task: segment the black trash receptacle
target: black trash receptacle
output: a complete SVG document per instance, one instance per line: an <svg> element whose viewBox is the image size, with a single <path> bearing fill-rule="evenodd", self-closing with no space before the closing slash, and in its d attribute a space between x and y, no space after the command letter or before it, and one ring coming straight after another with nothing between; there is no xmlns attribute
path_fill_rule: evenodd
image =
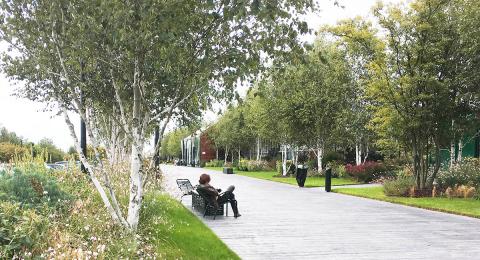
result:
<svg viewBox="0 0 480 260"><path fill-rule="evenodd" d="M304 187L305 182L307 177L307 168L309 167L302 165L298 165L297 169L296 178L297 183L299 187Z"/></svg>

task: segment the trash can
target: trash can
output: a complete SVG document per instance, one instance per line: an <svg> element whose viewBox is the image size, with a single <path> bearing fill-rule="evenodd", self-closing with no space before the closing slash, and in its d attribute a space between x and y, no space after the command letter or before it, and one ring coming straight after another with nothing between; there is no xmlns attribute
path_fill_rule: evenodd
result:
<svg viewBox="0 0 480 260"><path fill-rule="evenodd" d="M308 167L305 165L299 165L297 166L296 179L297 183L299 187L304 187L305 182L307 177L307 171Z"/></svg>

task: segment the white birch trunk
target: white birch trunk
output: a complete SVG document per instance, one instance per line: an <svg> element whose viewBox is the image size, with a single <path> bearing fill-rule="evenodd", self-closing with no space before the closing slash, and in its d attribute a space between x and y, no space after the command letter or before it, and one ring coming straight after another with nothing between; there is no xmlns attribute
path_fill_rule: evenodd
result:
<svg viewBox="0 0 480 260"><path fill-rule="evenodd" d="M138 224L140 211L142 202L143 190L142 180L143 178L143 170L142 155L143 149L135 144L132 144L131 160L130 181L130 190L129 199L128 214L127 221L131 229L136 230Z"/></svg>
<svg viewBox="0 0 480 260"><path fill-rule="evenodd" d="M366 145L365 146L365 151L364 156L362 160L362 163L365 163L368 157L369 152L369 148L368 144Z"/></svg>
<svg viewBox="0 0 480 260"><path fill-rule="evenodd" d="M323 162L322 164L323 158L323 147L318 147L317 152L317 161L318 171L320 174L323 170Z"/></svg>
<svg viewBox="0 0 480 260"><path fill-rule="evenodd" d="M228 153L228 147L225 147L225 154L224 163L226 164L227 163Z"/></svg>
<svg viewBox="0 0 480 260"><path fill-rule="evenodd" d="M69 117L66 109L62 109L65 119L65 121L69 129L72 139L73 137L76 150L79 155L80 160L87 170L87 172L94 185L95 189L98 191L103 202L115 223L122 224L121 218L114 209L103 187L98 180L94 169L91 164L87 161L86 157L83 153L81 148L80 143L74 129L74 126Z"/></svg>
<svg viewBox="0 0 480 260"><path fill-rule="evenodd" d="M257 138L257 152L256 159L258 162L261 158L259 157L261 157L260 152L261 147L260 144L261 146L260 142L260 138L258 136Z"/></svg>
<svg viewBox="0 0 480 260"><path fill-rule="evenodd" d="M132 230L136 230L138 225L143 195L143 162L142 157L144 140L143 135L145 127L146 129L147 112L142 113L141 98L142 98L140 82L140 76L139 61L136 57L134 61L135 66L134 75L133 87L132 136L133 140L131 147L130 183L129 198L127 221Z"/></svg>
<svg viewBox="0 0 480 260"><path fill-rule="evenodd" d="M458 146L457 163L461 163L463 158L463 154L462 156L463 150L463 136L459 138Z"/></svg>
<svg viewBox="0 0 480 260"><path fill-rule="evenodd" d="M455 156L455 142L453 139L450 143L450 165L449 165L451 169L455 164L456 159Z"/></svg>
<svg viewBox="0 0 480 260"><path fill-rule="evenodd" d="M360 148L361 150L360 144L356 143L355 147L356 161L356 165L360 165L361 163L361 152Z"/></svg>
<svg viewBox="0 0 480 260"><path fill-rule="evenodd" d="M287 146L285 145L283 146L282 157L282 175L285 176L287 175Z"/></svg>

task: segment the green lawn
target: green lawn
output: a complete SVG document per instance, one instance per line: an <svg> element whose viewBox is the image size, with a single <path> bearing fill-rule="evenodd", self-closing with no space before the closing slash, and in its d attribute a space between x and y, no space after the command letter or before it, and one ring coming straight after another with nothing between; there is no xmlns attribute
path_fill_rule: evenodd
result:
<svg viewBox="0 0 480 260"><path fill-rule="evenodd" d="M385 195L383 191L383 187L372 187L368 188L337 188L332 191L334 192L356 196L379 200L421 208L468 216L478 218L480 218L480 200L470 199L452 198L452 199L440 197L434 198L421 198L399 197L390 197Z"/></svg>
<svg viewBox="0 0 480 260"><path fill-rule="evenodd" d="M159 254L161 259L239 259L239 257L232 251L203 223L179 202L165 195L149 195L145 201L147 210L143 210L141 225L140 229L142 234L150 239L149 243L153 246L154 250Z"/></svg>
<svg viewBox="0 0 480 260"><path fill-rule="evenodd" d="M278 173L274 171L266 171L254 172L240 171L234 170L235 174L256 178L266 180L284 183L292 185L298 185L294 177L272 177ZM307 177L305 184L305 187L323 187L325 183L325 177ZM332 178L332 185L337 185L359 184L355 180L348 178ZM221 171L223 170L223 167L203 167L206 169Z"/></svg>

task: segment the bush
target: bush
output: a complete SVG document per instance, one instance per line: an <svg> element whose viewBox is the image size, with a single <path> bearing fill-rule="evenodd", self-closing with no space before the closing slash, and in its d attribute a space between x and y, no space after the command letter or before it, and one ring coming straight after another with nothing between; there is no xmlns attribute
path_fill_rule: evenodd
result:
<svg viewBox="0 0 480 260"><path fill-rule="evenodd" d="M0 176L0 199L21 203L23 206L36 208L45 204L52 208L59 209L61 206L66 204L64 202L69 200L72 198L68 194L60 190L54 178L43 174L31 173L24 173L17 169L15 169L12 174L5 173Z"/></svg>
<svg viewBox="0 0 480 260"><path fill-rule="evenodd" d="M48 219L37 213L32 209L22 209L18 203L13 203L4 201L0 201L0 259L9 259L16 258L26 251L37 255L41 253L36 250L41 248L47 239L48 227Z"/></svg>
<svg viewBox="0 0 480 260"><path fill-rule="evenodd" d="M318 169L318 164L316 159L312 160L308 160L306 164L309 167L307 168L313 170Z"/></svg>
<svg viewBox="0 0 480 260"><path fill-rule="evenodd" d="M269 171L272 169L267 161L259 160L260 161L254 160L240 160L240 161L237 167L237 170L244 171L253 171L251 172L258 171Z"/></svg>
<svg viewBox="0 0 480 260"><path fill-rule="evenodd" d="M9 162L14 159L15 156L22 156L27 153L28 153L28 149L22 146L14 144L7 142L3 142L1 143L0 144L0 162Z"/></svg>
<svg viewBox="0 0 480 260"><path fill-rule="evenodd" d="M345 159L343 154L336 152L327 152L324 156L322 160L322 164L325 165L333 161L338 161L343 162L344 160Z"/></svg>
<svg viewBox="0 0 480 260"><path fill-rule="evenodd" d="M282 161L277 161L276 164L276 169L278 174L281 175L283 174L282 163ZM293 172L289 171L291 164L292 166L292 162L291 160L287 160L286 163L287 171L287 175L293 174Z"/></svg>
<svg viewBox="0 0 480 260"><path fill-rule="evenodd" d="M224 165L224 161L222 160L212 160L210 161L205 163L205 167L223 167Z"/></svg>
<svg viewBox="0 0 480 260"><path fill-rule="evenodd" d="M388 180L384 182L384 191L385 195L390 196L408 196L412 187L415 186L415 180L411 177L399 177L399 178L392 180Z"/></svg>
<svg viewBox="0 0 480 260"><path fill-rule="evenodd" d="M391 176L392 172L383 163L377 162L373 162L369 161L365 163L360 165L355 165L347 164L345 167L346 173L350 176L356 179L357 181L367 183L382 177Z"/></svg>
<svg viewBox="0 0 480 260"><path fill-rule="evenodd" d="M347 172L345 167L342 162L336 161L331 161L328 165L332 170L332 177L339 178L337 177L343 178L347 176Z"/></svg>
<svg viewBox="0 0 480 260"><path fill-rule="evenodd" d="M455 186L459 186L463 185L467 186L474 187L478 190L480 189L480 159L472 158L466 158L463 162L457 165L450 169L440 171L437 177L437 182L440 189L445 190L449 187L454 188Z"/></svg>
<svg viewBox="0 0 480 260"><path fill-rule="evenodd" d="M248 171L248 165L247 165L249 161L247 160L244 159L240 160L237 166L237 170L242 171Z"/></svg>

